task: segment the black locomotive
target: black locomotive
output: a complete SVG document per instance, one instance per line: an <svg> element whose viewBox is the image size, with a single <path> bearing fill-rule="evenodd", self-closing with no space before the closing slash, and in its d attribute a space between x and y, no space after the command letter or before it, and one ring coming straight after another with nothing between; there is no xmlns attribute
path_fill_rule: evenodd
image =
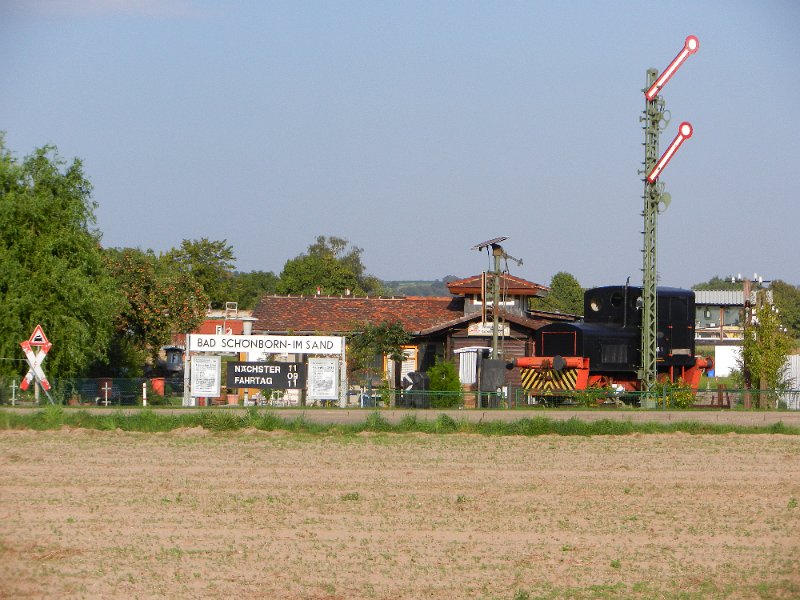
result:
<svg viewBox="0 0 800 600"><path fill-rule="evenodd" d="M635 391L640 388L642 305L642 288L629 286L607 286L586 290L584 297L584 317L581 321L552 323L539 329L534 336L535 347L534 356L518 358L513 363L522 369L521 378L524 387L536 391L581 390L591 387L612 387L620 390ZM657 288L657 371L660 380L681 381L696 389L703 371L711 366L710 361L695 355L695 300L694 291L674 288Z"/></svg>

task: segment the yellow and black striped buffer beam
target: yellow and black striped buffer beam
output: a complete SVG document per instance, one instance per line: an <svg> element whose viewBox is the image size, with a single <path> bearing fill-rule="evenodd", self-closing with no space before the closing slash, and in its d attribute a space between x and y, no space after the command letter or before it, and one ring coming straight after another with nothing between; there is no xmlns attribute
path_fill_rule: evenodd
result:
<svg viewBox="0 0 800 600"><path fill-rule="evenodd" d="M521 369L521 381L523 388L529 390L546 391L575 390L578 376L578 369L566 369L562 371L557 371L549 369Z"/></svg>

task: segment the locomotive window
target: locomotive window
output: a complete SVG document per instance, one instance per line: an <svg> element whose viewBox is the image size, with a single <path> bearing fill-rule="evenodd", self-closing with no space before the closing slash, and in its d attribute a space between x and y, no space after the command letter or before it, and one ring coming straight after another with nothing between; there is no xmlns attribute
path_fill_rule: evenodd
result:
<svg viewBox="0 0 800 600"><path fill-rule="evenodd" d="M612 306L617 307L619 307L623 305L624 299L622 294L620 293L613 293L610 301Z"/></svg>
<svg viewBox="0 0 800 600"><path fill-rule="evenodd" d="M596 296L590 299L590 301L589 305L592 311L594 312L598 312L601 310L602 306L602 302L600 298Z"/></svg>
<svg viewBox="0 0 800 600"><path fill-rule="evenodd" d="M601 344L601 361L605 364L628 364L628 348L626 344Z"/></svg>

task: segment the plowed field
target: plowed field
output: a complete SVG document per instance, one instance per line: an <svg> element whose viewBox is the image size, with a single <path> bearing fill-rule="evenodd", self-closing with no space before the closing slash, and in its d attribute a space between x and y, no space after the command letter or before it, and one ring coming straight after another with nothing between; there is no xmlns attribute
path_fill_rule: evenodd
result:
<svg viewBox="0 0 800 600"><path fill-rule="evenodd" d="M526 598L798 598L800 587L800 437L779 435L636 435L613 437L488 437L473 435L375 434L319 436L251 431L221 434L193 428L163 435L66 429L56 432L0 431L0 597L153 598L157 597L379 599Z"/></svg>

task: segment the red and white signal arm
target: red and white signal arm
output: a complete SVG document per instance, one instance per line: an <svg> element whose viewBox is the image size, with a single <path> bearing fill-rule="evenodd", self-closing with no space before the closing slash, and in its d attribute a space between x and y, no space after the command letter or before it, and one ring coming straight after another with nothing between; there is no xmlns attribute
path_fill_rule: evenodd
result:
<svg viewBox="0 0 800 600"><path fill-rule="evenodd" d="M698 38L693 35L689 35L685 40L684 46L678 54L652 85L645 93L646 100L650 102L656 97L682 64L684 63L689 56L697 52L700 46Z"/></svg>
<svg viewBox="0 0 800 600"><path fill-rule="evenodd" d="M652 184L657 180L660 174L669 162L685 140L689 139L693 133L693 128L689 122L683 122L679 127L678 133L668 148L664 153L651 171L647 176L647 181Z"/></svg>

